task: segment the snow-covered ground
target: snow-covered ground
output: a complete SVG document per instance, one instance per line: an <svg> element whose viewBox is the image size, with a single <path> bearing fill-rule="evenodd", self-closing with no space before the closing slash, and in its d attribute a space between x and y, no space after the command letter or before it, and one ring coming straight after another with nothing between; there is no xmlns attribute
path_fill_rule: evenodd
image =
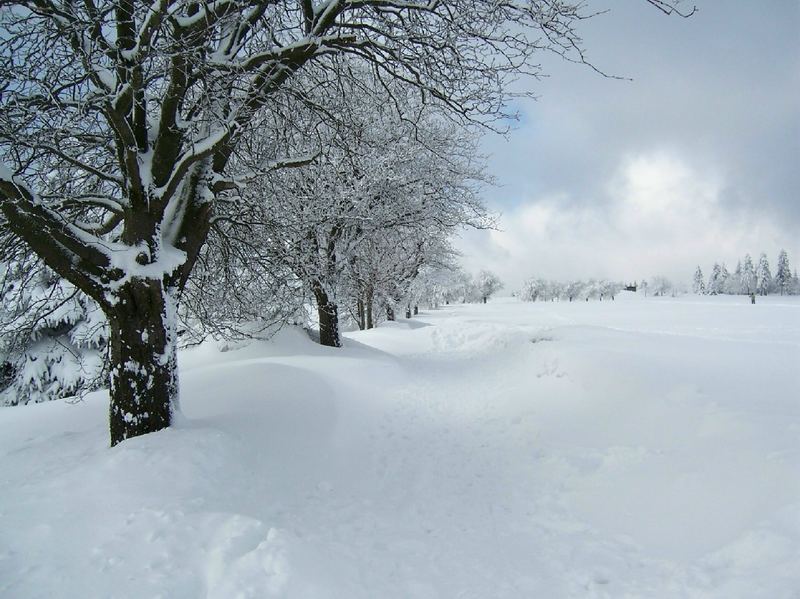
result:
<svg viewBox="0 0 800 599"><path fill-rule="evenodd" d="M0 409L0 593L3 597L258 598L532 598L593 597L790 599L800 597L800 301L771 297L752 306L743 298L620 299L614 302L534 303L498 300L485 305L450 306L370 331L349 334L341 351L315 346L297 330L284 330L276 339L221 353L210 344L181 354L184 419L173 429L107 448L106 397L100 392L77 404L59 403Z"/></svg>

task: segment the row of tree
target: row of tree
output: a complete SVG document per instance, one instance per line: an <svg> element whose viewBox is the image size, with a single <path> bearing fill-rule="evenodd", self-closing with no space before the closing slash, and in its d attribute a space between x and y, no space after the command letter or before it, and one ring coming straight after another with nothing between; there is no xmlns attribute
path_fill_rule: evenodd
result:
<svg viewBox="0 0 800 599"><path fill-rule="evenodd" d="M0 373L0 405L35 403L68 397L107 386L108 323L96 303L46 267L34 268L0 262L3 292L0 307L0 344L3 369ZM405 280L389 276L371 280L372 298L366 298L358 288L353 288L348 272L334 292L344 303L345 310L327 322L337 334L340 319L347 327L370 328L387 319L395 319L395 311L408 318L416 314L420 306L434 308L448 304L486 301L503 286L492 272L484 271L473 277L456 265L453 252L436 255L444 261L424 260L414 276ZM272 330L289 323L310 327L322 310L330 310L330 304L316 304L316 317L307 309L313 305L313 296L305 292L313 283L298 281L282 294L271 299L246 309L223 302L213 316L206 311L195 314L183 310L179 316L179 344L191 345L201 341L210 334L217 338L229 338ZM410 265L404 253L392 260L391 254L382 261L386 266L400 269ZM213 289L211 280L198 282L209 290L229 288L236 281L223 279ZM240 289L234 296L243 301ZM287 286L285 280L276 287Z"/></svg>
<svg viewBox="0 0 800 599"><path fill-rule="evenodd" d="M393 104L374 102L375 88L363 95L369 77L364 73L357 89L345 81L339 83L340 97L326 97L337 118L320 120L301 106L292 107L292 124L314 128L321 145L314 159L296 168L268 170L229 201L219 202L205 246L199 250L196 264L181 293L175 335L191 344L211 333L220 336L242 336L291 321L308 322L307 306L313 306L321 344L340 347L340 320L349 319L365 330L401 309L438 301L430 281L449 279L444 300L485 301L498 287L491 273L483 273L475 280L457 271L448 239L456 227L485 227L492 224L478 198L478 186L485 178L475 151L475 136L468 130L433 116L399 88L392 90ZM104 355L111 333L102 309L88 294L58 275L29 252L22 252L1 263L3 300L0 310L0 355L5 366L0 400L9 405L64 397L105 384ZM251 146L239 152L239 159L251 163L259 158L271 137L253 137ZM271 132L289 129L289 121L273 123ZM414 120L400 115L414 113ZM390 146L393 153L380 152Z"/></svg>
<svg viewBox="0 0 800 599"><path fill-rule="evenodd" d="M520 299L531 302L540 301L567 300L566 301L596 299L601 300L605 299L614 300L617 294L626 286L622 283L600 279L600 280L591 279L586 281L578 280L566 283L538 278L531 278L525 282L519 294Z"/></svg>
<svg viewBox="0 0 800 599"><path fill-rule="evenodd" d="M729 272L725 264L715 263L706 281L699 265L694 273L692 289L695 294L749 294L767 295L771 293L778 293L782 295L792 294L800 294L800 282L796 271L791 271L788 255L785 250L781 250L778 255L775 274L771 272L769 261L765 253L761 254L755 267L750 254L745 255L744 259L739 261L733 273Z"/></svg>

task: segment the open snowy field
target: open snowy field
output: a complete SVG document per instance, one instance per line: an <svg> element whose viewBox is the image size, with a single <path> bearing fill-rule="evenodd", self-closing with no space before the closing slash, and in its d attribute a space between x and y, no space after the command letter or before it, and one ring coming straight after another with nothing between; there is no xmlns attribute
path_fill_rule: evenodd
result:
<svg viewBox="0 0 800 599"><path fill-rule="evenodd" d="M459 599L592 597L797 599L800 595L800 300L769 297L752 306L743 297L650 299L622 296L614 302L521 303L508 299L482 305L448 306L368 332L349 333L341 351L316 346L297 330L285 330L275 339L224 352L209 344L181 354L183 418L175 428L108 448L107 398L100 392L75 405L62 402L0 409L0 596L12 598L234 598Z"/></svg>

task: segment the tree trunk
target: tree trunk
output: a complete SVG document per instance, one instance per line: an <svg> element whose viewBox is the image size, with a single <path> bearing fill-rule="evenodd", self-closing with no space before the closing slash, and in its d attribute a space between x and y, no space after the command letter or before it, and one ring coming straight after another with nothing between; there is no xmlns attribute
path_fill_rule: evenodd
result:
<svg viewBox="0 0 800 599"><path fill-rule="evenodd" d="M341 347L341 342L339 334L338 311L337 305L331 301L327 293L319 283L315 282L313 285L313 292L316 300L318 312L319 322L320 344L325 346L334 347Z"/></svg>
<svg viewBox="0 0 800 599"><path fill-rule="evenodd" d="M374 319L373 315L374 305L374 292L371 287L367 289L365 301L366 305L366 328L370 329L374 328Z"/></svg>
<svg viewBox="0 0 800 599"><path fill-rule="evenodd" d="M486 304L487 302L487 298L485 295L483 298L483 303Z"/></svg>
<svg viewBox="0 0 800 599"><path fill-rule="evenodd" d="M418 307L419 306L415 305L413 310L413 314L416 315L418 315L419 311Z"/></svg>
<svg viewBox="0 0 800 599"><path fill-rule="evenodd" d="M359 298L357 302L357 318L358 322L359 330L365 331L366 327L365 304L362 298Z"/></svg>
<svg viewBox="0 0 800 599"><path fill-rule="evenodd" d="M111 375L110 380L110 434L112 447L126 439L164 429L171 424L173 415L178 406L178 386L174 308L172 298L160 280L135 278L123 284L115 295L115 301L109 307Z"/></svg>
<svg viewBox="0 0 800 599"><path fill-rule="evenodd" d="M391 306L387 306L386 308L387 318L388 321L395 321L395 315L394 310Z"/></svg>

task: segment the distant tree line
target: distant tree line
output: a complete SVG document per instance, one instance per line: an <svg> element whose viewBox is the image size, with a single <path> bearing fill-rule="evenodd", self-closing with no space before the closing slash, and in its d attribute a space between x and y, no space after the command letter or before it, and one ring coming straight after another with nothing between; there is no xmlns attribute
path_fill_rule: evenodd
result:
<svg viewBox="0 0 800 599"><path fill-rule="evenodd" d="M792 272L787 252L782 249L778 255L774 276L771 270L767 255L762 252L756 264L748 253L742 260L738 261L735 270L731 273L724 263L715 263L706 279L700 266L696 268L693 278L692 291L697 294L717 295L722 294L767 295L771 294L790 295L800 294L800 283L796 269Z"/></svg>
<svg viewBox="0 0 800 599"><path fill-rule="evenodd" d="M525 282L519 296L521 300L529 302L563 300L569 301L594 299L601 300L614 300L617 294L625 287L623 283L601 279L578 280L570 282L563 282L538 278L531 278Z"/></svg>

